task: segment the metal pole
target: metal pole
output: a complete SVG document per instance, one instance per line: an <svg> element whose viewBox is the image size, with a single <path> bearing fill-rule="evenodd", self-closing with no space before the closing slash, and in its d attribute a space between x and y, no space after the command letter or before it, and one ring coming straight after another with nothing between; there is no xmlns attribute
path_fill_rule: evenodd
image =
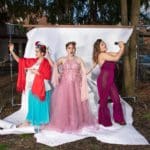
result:
<svg viewBox="0 0 150 150"><path fill-rule="evenodd" d="M14 101L14 95L13 80L13 58L11 54L12 53L9 53L10 67L10 71L11 85L11 104L12 106L21 105L19 104L15 104ZM12 34L14 34L14 24L8 23L6 23L7 27L7 31L9 35L9 43L12 43Z"/></svg>

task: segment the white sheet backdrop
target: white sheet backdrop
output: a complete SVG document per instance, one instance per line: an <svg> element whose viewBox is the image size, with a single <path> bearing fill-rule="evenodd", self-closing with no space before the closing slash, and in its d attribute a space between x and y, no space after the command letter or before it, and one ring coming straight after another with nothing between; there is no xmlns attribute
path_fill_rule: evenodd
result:
<svg viewBox="0 0 150 150"><path fill-rule="evenodd" d="M35 28L27 33L28 41L26 47L25 53L24 57L34 57L35 53L34 48L35 48L34 44L36 41L40 41L48 46L53 60L55 60L60 57L66 54L65 45L68 41L76 41L77 45L77 55L83 58L88 69L92 64L92 50L93 44L97 38L102 38L107 44L109 51L118 51L118 46L114 45L114 42L122 40L122 41L127 42L132 32L132 28L116 28L106 27L108 28L100 27L88 27L84 28L76 27L75 28L71 27L48 27L46 28ZM92 127L88 128L85 128L78 132L70 133L60 133L53 131L48 131L44 130L41 132L35 135L37 142L45 144L51 146L55 146L74 141L82 139L88 137L94 137L98 140L108 143L125 144L138 145L142 145L149 144L147 140L132 126L133 121L132 114L132 109L122 98L121 101L127 125L123 126L118 125L113 122L113 127L105 127L101 125L97 125L97 128ZM1 135L8 134L17 134L30 133L34 133L34 127L22 128L19 129L14 126L23 122L25 119L27 111L27 99L28 91L22 94L22 105L19 111L16 112L0 121L0 127L4 128L0 132ZM97 112L98 106L97 102L98 98L97 89L95 80L98 73L100 69L95 69L90 76L88 76L89 93L89 97L90 107L94 115L97 117ZM110 109L112 115L112 104L109 104Z"/></svg>

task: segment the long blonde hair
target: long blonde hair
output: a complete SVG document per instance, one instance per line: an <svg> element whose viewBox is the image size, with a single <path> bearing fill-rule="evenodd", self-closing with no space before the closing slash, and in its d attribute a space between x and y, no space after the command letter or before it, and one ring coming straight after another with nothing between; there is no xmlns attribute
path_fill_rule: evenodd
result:
<svg viewBox="0 0 150 150"><path fill-rule="evenodd" d="M102 39L97 39L93 46L93 55L92 59L93 57L93 62L97 64L98 62L98 56L100 52L100 44L102 41Z"/></svg>

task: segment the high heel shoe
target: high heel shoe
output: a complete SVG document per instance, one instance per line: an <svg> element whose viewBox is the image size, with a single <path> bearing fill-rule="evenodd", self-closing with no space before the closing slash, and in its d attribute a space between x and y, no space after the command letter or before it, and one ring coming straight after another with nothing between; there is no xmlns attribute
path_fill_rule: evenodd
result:
<svg viewBox="0 0 150 150"><path fill-rule="evenodd" d="M126 122L124 121L120 122L115 122L123 126L124 125L126 125Z"/></svg>

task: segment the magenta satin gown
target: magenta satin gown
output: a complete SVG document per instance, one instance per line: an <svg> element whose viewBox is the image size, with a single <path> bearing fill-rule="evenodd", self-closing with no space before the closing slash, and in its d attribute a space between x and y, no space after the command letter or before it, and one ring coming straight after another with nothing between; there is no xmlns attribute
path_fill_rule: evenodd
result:
<svg viewBox="0 0 150 150"><path fill-rule="evenodd" d="M100 99L100 104L98 112L98 123L99 123L105 126L111 126L112 124L110 114L110 112L107 105L108 105L108 96L109 98L109 95L113 102L113 115L114 121L118 123L122 123L125 122L124 119L122 108L120 101L120 97L119 96L118 91L114 82L114 77L115 65L116 67L115 62L109 62L107 61L102 65L101 70L101 71L98 77L97 81L98 91Z"/></svg>
<svg viewBox="0 0 150 150"><path fill-rule="evenodd" d="M80 64L75 60L71 60L66 60L66 61L62 66L62 72L61 77L59 83L54 90L52 94L51 105L51 115L50 122L47 128L61 132L66 131L72 131L80 129L85 126L88 126L94 124L94 119L89 109L89 107L88 100L82 101L81 100L81 80L82 80Z"/></svg>

